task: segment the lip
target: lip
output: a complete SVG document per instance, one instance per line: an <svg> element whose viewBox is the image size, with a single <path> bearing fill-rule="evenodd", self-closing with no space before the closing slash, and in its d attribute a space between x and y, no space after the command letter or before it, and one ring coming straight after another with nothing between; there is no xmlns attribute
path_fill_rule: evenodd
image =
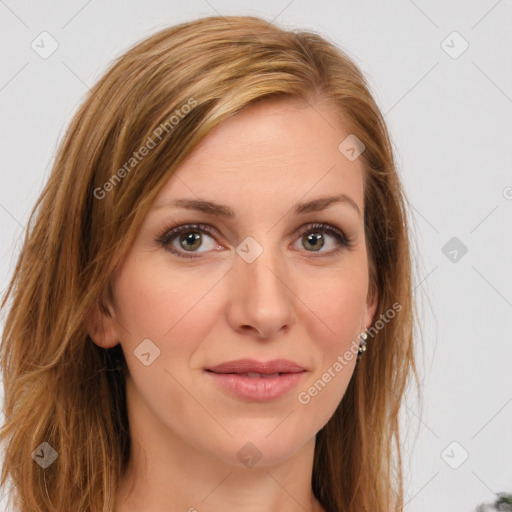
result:
<svg viewBox="0 0 512 512"><path fill-rule="evenodd" d="M291 360L285 359L276 359L265 362L251 359L241 359L227 362L214 366L208 367L205 369L218 374L235 373L248 373L248 372L265 374L284 373L297 373L305 371L305 368Z"/></svg>
<svg viewBox="0 0 512 512"><path fill-rule="evenodd" d="M300 365L290 360L280 359L264 362L246 359L241 359L206 368L205 373L226 392L241 399L260 402L274 400L285 395L298 384L306 370ZM267 376L248 376L247 373L259 373Z"/></svg>

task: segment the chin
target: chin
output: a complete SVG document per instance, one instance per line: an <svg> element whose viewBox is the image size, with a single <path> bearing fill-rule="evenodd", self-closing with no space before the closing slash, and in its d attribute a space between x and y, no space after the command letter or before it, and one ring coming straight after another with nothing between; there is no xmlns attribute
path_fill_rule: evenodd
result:
<svg viewBox="0 0 512 512"><path fill-rule="evenodd" d="M236 434L232 431L233 437L226 441L223 446L219 448L218 456L224 462L239 468L245 466L249 468L256 467L272 467L284 462L292 456L310 440L314 443L314 433L306 437L304 431L296 433L283 429L279 433L279 423L281 419L274 421L272 429L268 430L265 423L265 428L258 428L258 423L254 422L254 427L245 430L244 434Z"/></svg>

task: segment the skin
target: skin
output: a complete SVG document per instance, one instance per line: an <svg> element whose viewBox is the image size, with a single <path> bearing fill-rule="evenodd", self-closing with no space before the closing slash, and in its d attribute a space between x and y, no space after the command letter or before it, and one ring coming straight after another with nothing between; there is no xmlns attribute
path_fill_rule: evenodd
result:
<svg viewBox="0 0 512 512"><path fill-rule="evenodd" d="M368 298L368 270L363 215L346 203L335 203L323 211L297 215L292 210L296 203L334 194L348 194L363 213L363 164L361 158L349 162L337 147L350 132L334 117L332 104L316 103L312 106L298 99L279 99L251 106L217 126L186 159L160 191L133 244L113 277L113 318L98 311L88 324L92 340L104 349L121 343L130 372L126 380L132 451L129 469L119 487L115 512L211 511L234 510L245 512L323 511L311 490L315 435L329 420L344 394L356 364L355 356L306 406L297 401L299 392L309 389L372 322L378 297ZM212 382L203 368L242 357L266 360L283 357L297 362L307 369L296 389L271 402L251 402L230 396ZM216 228L218 235L201 234L200 243L192 246L197 258L180 258L156 240L167 227L201 222ZM236 212L236 219L226 219L203 212L156 206L175 198L208 199L227 205ZM307 239L313 228L302 237L297 228L321 221L341 229L353 244L333 253L338 244L332 235L325 232L316 252ZM250 235L264 248L262 254L249 264L235 250ZM151 339L161 354L147 367L133 353L144 339ZM257 448L262 457L253 467L246 467L236 455L248 441ZM187 255L185 234L171 242L175 249Z"/></svg>

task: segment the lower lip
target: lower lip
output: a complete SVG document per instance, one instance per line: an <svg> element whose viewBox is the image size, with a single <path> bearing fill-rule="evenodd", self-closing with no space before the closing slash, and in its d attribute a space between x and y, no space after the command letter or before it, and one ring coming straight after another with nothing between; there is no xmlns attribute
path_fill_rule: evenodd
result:
<svg viewBox="0 0 512 512"><path fill-rule="evenodd" d="M218 374L210 371L206 372L225 390L229 393L243 399L262 402L276 399L284 395L292 389L297 386L304 372L294 373L284 373L275 377L251 377L235 374Z"/></svg>

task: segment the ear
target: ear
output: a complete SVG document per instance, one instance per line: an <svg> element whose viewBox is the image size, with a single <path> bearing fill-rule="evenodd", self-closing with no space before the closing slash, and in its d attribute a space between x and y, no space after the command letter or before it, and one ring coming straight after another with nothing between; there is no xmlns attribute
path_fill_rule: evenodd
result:
<svg viewBox="0 0 512 512"><path fill-rule="evenodd" d="M378 300L379 296L377 287L373 288L375 289L369 291L366 304L366 313L364 321L363 329L368 329L371 325L373 321L378 304Z"/></svg>
<svg viewBox="0 0 512 512"><path fill-rule="evenodd" d="M96 345L105 349L113 347L119 343L118 337L113 316L110 310L105 307L101 301L96 301L86 316L85 323L86 329L89 336Z"/></svg>

